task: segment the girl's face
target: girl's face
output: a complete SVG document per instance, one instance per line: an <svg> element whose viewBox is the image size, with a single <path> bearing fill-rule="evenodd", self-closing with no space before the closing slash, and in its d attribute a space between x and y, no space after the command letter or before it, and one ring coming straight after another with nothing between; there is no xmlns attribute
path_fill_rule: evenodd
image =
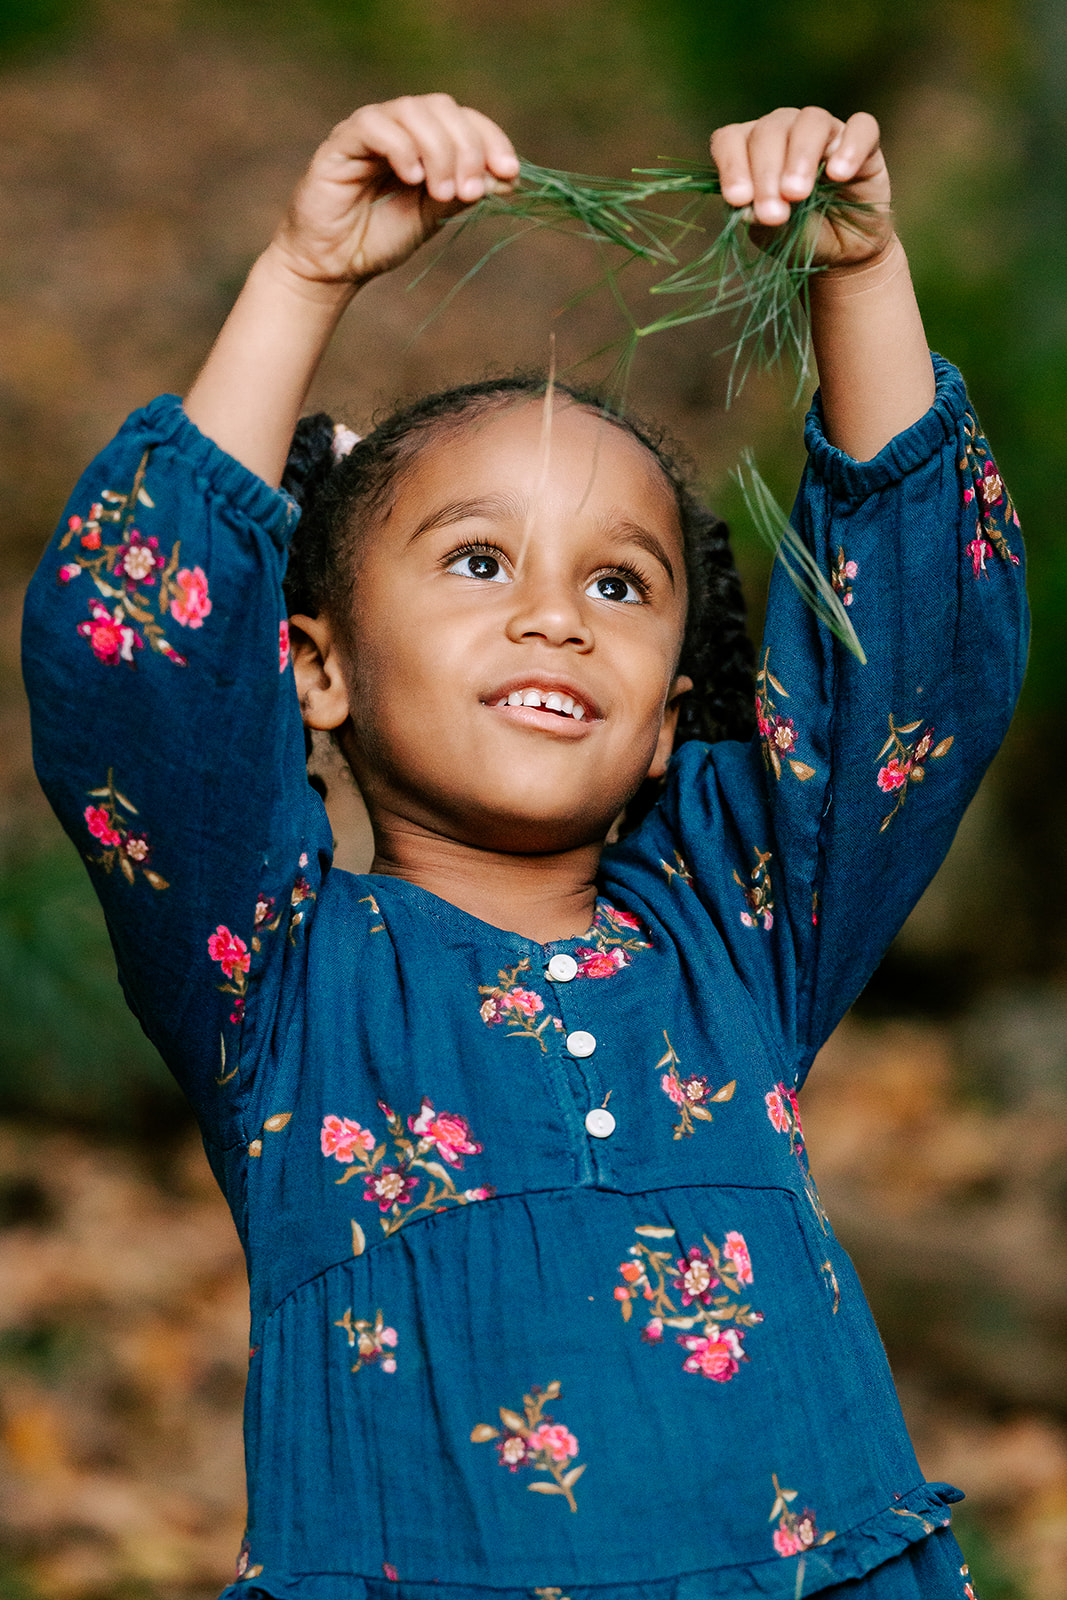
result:
<svg viewBox="0 0 1067 1600"><path fill-rule="evenodd" d="M424 447L396 485L394 499L360 552L355 607L342 657L348 713L341 741L372 813L487 849L539 853L602 840L621 808L647 775L660 776L669 756L679 695L690 683L675 676L687 602L682 537L673 493L653 457L632 437L572 403L557 404L547 419L542 401L524 402L448 431Z"/></svg>

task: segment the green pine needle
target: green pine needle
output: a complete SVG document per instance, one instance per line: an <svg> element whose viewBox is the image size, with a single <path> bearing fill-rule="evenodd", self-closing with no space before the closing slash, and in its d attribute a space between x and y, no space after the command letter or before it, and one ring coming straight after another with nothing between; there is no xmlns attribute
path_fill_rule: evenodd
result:
<svg viewBox="0 0 1067 1600"><path fill-rule="evenodd" d="M805 602L838 640L865 666L867 659L848 613L832 585L776 500L755 466L751 452L745 451L740 465L733 474L740 487L748 513L760 537L780 561Z"/></svg>

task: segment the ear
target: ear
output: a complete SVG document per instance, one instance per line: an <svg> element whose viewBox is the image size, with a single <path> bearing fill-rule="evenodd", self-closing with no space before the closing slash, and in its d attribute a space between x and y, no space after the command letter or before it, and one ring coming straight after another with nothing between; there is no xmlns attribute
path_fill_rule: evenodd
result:
<svg viewBox="0 0 1067 1600"><path fill-rule="evenodd" d="M340 651L330 623L326 618L296 614L289 618L293 668L304 726L327 731L341 726L349 716L349 699Z"/></svg>
<svg viewBox="0 0 1067 1600"><path fill-rule="evenodd" d="M672 752L682 696L693 688L693 681L685 675L677 675L671 685L656 746L647 776L651 779L659 779L665 775Z"/></svg>

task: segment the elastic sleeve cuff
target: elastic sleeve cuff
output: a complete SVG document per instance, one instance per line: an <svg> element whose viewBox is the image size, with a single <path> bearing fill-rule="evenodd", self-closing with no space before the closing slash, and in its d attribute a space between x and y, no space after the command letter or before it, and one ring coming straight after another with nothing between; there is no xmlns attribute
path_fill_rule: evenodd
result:
<svg viewBox="0 0 1067 1600"><path fill-rule="evenodd" d="M173 395L161 395L128 418L121 432L141 435L145 444L173 448L208 493L220 499L262 529L281 547L285 547L299 519L300 510L295 500L283 491L272 487L204 435L186 415L180 398Z"/></svg>
<svg viewBox="0 0 1067 1600"><path fill-rule="evenodd" d="M825 436L820 392L816 392L805 422L805 441L811 467L838 498L860 500L895 483L938 453L953 436L968 402L963 380L956 368L941 356L931 354L936 386L935 399L926 414L893 439L871 460L859 462L828 442Z"/></svg>

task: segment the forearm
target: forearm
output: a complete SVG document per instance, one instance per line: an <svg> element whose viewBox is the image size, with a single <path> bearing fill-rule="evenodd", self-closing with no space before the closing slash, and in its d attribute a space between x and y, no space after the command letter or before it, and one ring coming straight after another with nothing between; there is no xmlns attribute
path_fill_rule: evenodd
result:
<svg viewBox="0 0 1067 1600"><path fill-rule="evenodd" d="M280 483L293 433L317 367L341 316L359 285L352 283L328 283L299 278L268 249L254 264L245 285L185 400L186 415L219 447L274 487Z"/></svg>
<svg viewBox="0 0 1067 1600"><path fill-rule="evenodd" d="M903 247L895 235L884 252L869 262L816 273L811 288L811 325L827 436L831 442L857 460L870 460L895 436L916 421L929 409L934 397L935 384L927 342Z"/></svg>

